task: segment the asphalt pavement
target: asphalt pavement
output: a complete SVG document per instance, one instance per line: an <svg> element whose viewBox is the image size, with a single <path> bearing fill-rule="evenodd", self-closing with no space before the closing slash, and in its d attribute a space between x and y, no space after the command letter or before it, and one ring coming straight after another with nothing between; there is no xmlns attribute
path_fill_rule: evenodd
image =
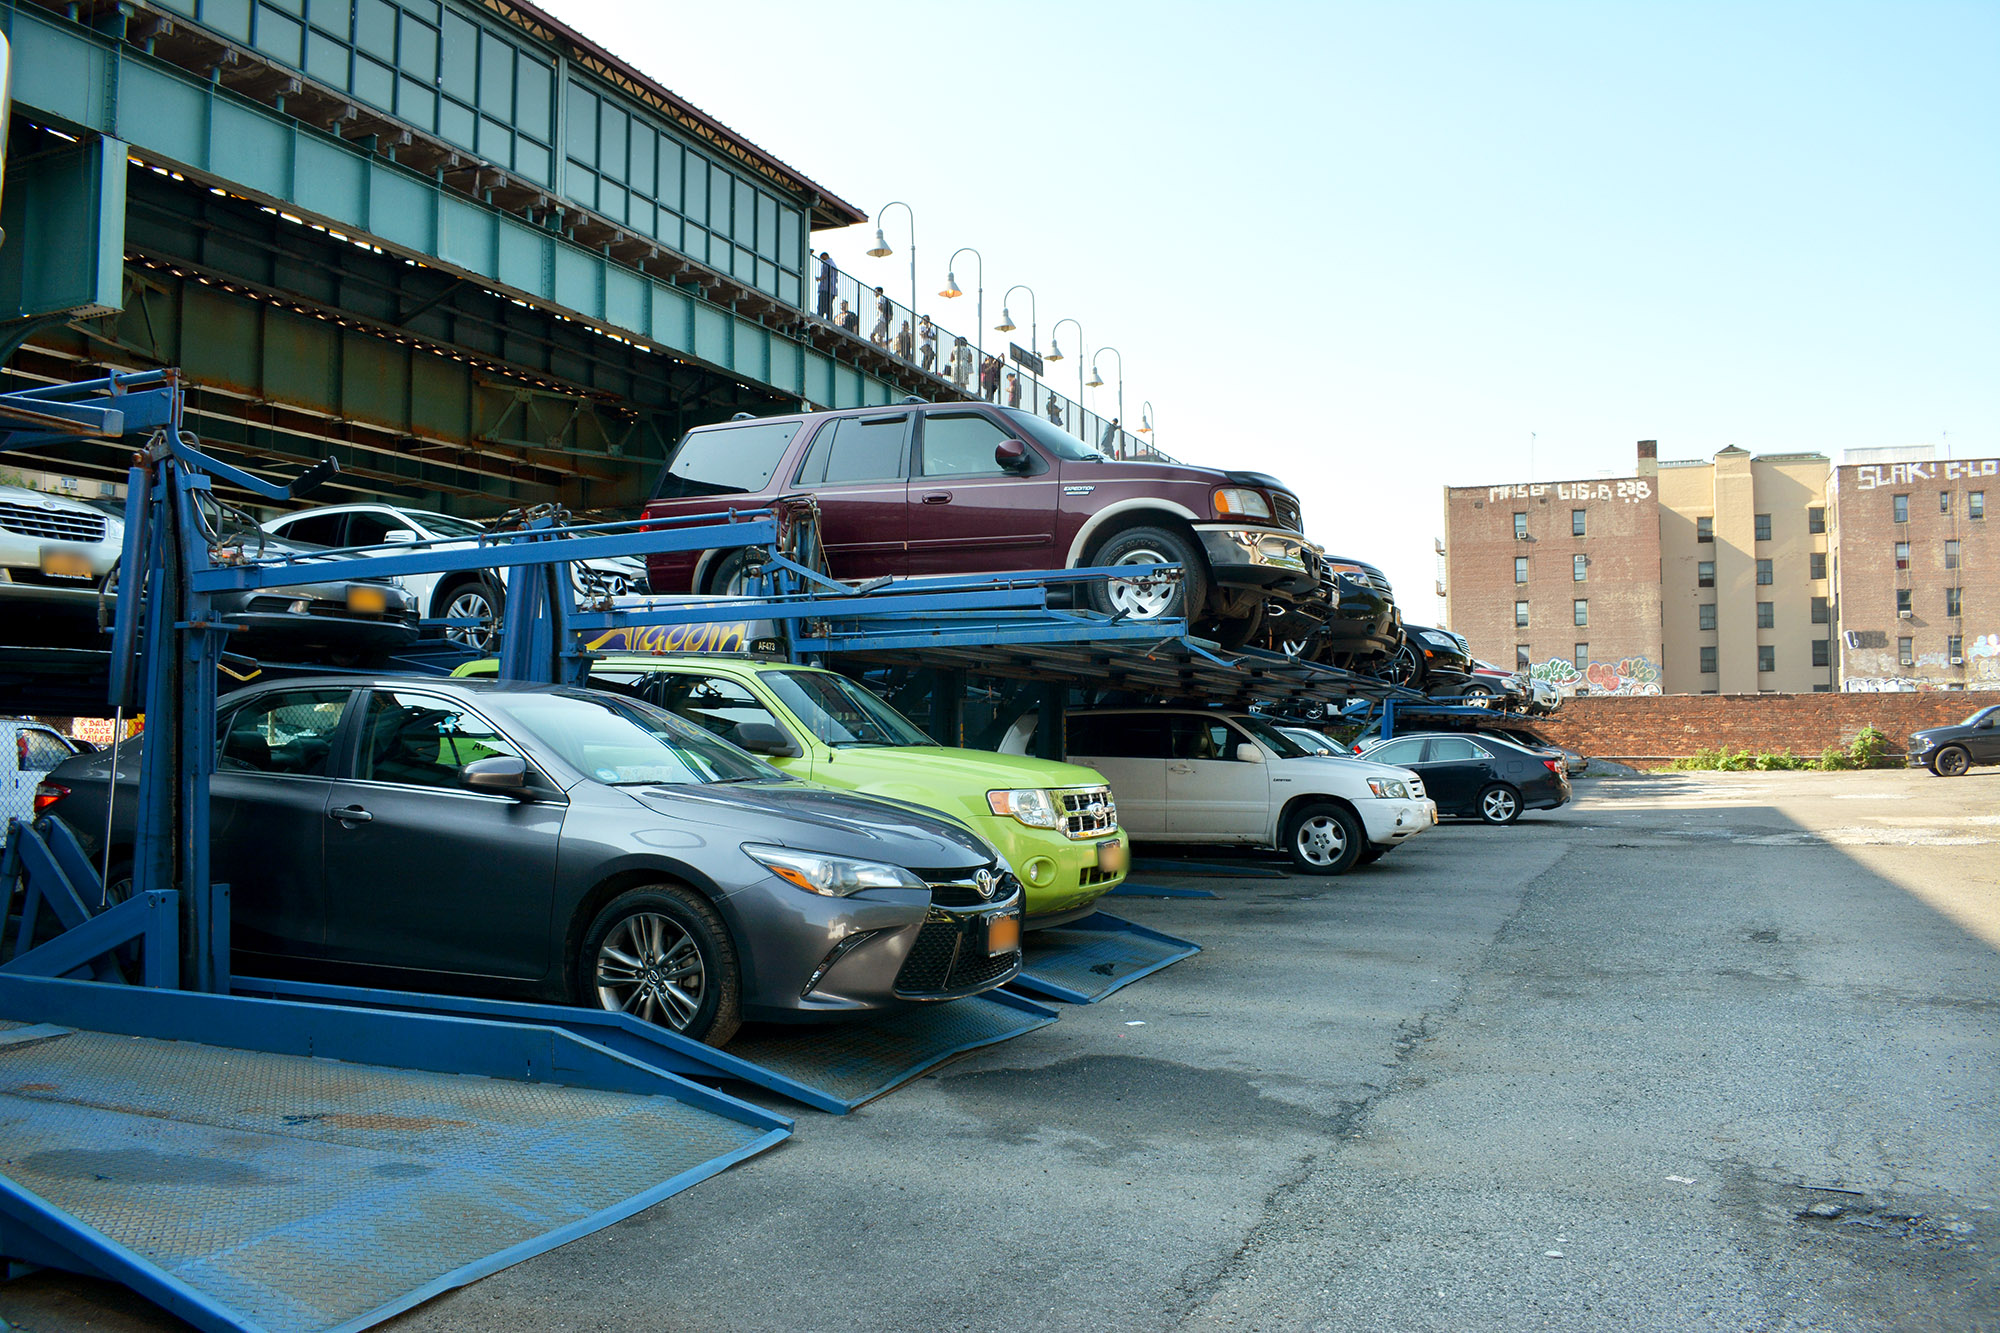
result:
<svg viewBox="0 0 2000 1333"><path fill-rule="evenodd" d="M1919 773L1668 775L1580 782L1574 805L1502 828L1447 823L1368 868L1337 879L1142 875L1218 897L1108 900L1120 915L1202 943L1204 952L1023 1038L979 1052L843 1118L800 1111L795 1139L635 1218L432 1302L384 1326L405 1333L487 1330L1386 1329L1999 1329L2000 1059L2000 770L1951 781ZM0 1288L0 1315L30 1330L182 1328L117 1289L46 1274ZM1201 861L1282 864L1211 849Z"/></svg>

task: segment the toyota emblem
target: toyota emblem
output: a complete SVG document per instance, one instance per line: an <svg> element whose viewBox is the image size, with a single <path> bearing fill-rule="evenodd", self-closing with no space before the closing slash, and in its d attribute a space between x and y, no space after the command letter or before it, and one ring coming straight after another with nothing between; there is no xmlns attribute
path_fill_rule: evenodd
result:
<svg viewBox="0 0 2000 1333"><path fill-rule="evenodd" d="M990 900L996 888L996 878L992 872L982 868L975 873L974 882L976 890L982 900Z"/></svg>

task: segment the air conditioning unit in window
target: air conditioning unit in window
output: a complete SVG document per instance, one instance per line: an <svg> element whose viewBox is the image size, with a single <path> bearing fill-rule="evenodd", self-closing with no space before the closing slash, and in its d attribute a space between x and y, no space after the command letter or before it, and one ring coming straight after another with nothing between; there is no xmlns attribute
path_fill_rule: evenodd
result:
<svg viewBox="0 0 2000 1333"><path fill-rule="evenodd" d="M1913 610L1909 609L1903 609L1898 612L1899 618L1906 619L1913 618Z"/></svg>
<svg viewBox="0 0 2000 1333"><path fill-rule="evenodd" d="M1953 656L1949 658L1949 664L1953 666L1963 666L1964 660L1962 656Z"/></svg>
<svg viewBox="0 0 2000 1333"><path fill-rule="evenodd" d="M1902 657L1899 664L1904 667L1914 667L1914 659L1911 657Z"/></svg>

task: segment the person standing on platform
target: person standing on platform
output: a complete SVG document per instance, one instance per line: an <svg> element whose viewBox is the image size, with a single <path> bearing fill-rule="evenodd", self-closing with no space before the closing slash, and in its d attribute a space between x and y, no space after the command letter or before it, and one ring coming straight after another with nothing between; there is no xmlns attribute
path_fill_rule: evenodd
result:
<svg viewBox="0 0 2000 1333"><path fill-rule="evenodd" d="M927 315L920 317L917 333L921 359L921 368L928 373L935 373L936 369L938 350L937 331Z"/></svg>
<svg viewBox="0 0 2000 1333"><path fill-rule="evenodd" d="M859 314L852 310L846 300L840 300L839 305L839 310L837 322L842 329L858 336L859 328Z"/></svg>
<svg viewBox="0 0 2000 1333"><path fill-rule="evenodd" d="M1059 397L1052 392L1047 397L1045 405L1045 415L1050 422L1059 427L1064 426L1064 416Z"/></svg>
<svg viewBox="0 0 2000 1333"><path fill-rule="evenodd" d="M900 322L895 339L895 350L897 356L907 361L914 359L914 348L913 337L909 321L906 319Z"/></svg>
<svg viewBox="0 0 2000 1333"><path fill-rule="evenodd" d="M1121 424L1119 419L1114 417L1107 425L1102 437L1099 448L1101 452L1113 457L1118 457L1118 443L1121 432Z"/></svg>
<svg viewBox="0 0 2000 1333"><path fill-rule="evenodd" d="M871 332L870 340L886 350L890 345L890 324L893 311L893 303L886 296L882 287L874 288L875 305L877 320Z"/></svg>
<svg viewBox="0 0 2000 1333"><path fill-rule="evenodd" d="M1000 385L1001 362L996 357L988 356L981 367L980 374L980 388L982 396L989 401L997 402Z"/></svg>
<svg viewBox="0 0 2000 1333"><path fill-rule="evenodd" d="M817 282L816 315L821 319L832 320L837 283L837 271L829 251L820 252Z"/></svg>
<svg viewBox="0 0 2000 1333"><path fill-rule="evenodd" d="M1006 379L1008 406L1015 408L1020 407L1022 391L1018 374L1014 372L1007 372Z"/></svg>

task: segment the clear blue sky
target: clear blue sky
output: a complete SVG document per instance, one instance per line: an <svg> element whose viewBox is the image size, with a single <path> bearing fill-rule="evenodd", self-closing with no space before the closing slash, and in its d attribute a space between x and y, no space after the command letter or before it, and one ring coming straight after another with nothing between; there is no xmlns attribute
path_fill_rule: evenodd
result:
<svg viewBox="0 0 2000 1333"><path fill-rule="evenodd" d="M1762 453L1946 442L1955 457L2000 455L2000 3L1640 3L1014 4L542 1L549 9L871 215L893 198L913 205L923 303L945 328L971 332L971 298L937 300L949 251L968 244L984 252L989 326L1002 288L1024 281L1037 291L1042 337L1065 315L1124 354L1126 419L1154 403L1162 447L1187 461L1271 470L1300 491L1313 537L1387 568L1412 619L1434 616L1432 539L1441 534L1441 485L1527 481L1532 431L1536 480L1630 474L1634 440L1657 437L1663 458L1703 457L1732 442ZM872 226L822 236L843 267L908 298L907 223L898 209L885 222L896 256L866 259ZM1075 394L1073 359L1051 369L1057 386ZM1115 411L1108 388L1089 405Z"/></svg>

